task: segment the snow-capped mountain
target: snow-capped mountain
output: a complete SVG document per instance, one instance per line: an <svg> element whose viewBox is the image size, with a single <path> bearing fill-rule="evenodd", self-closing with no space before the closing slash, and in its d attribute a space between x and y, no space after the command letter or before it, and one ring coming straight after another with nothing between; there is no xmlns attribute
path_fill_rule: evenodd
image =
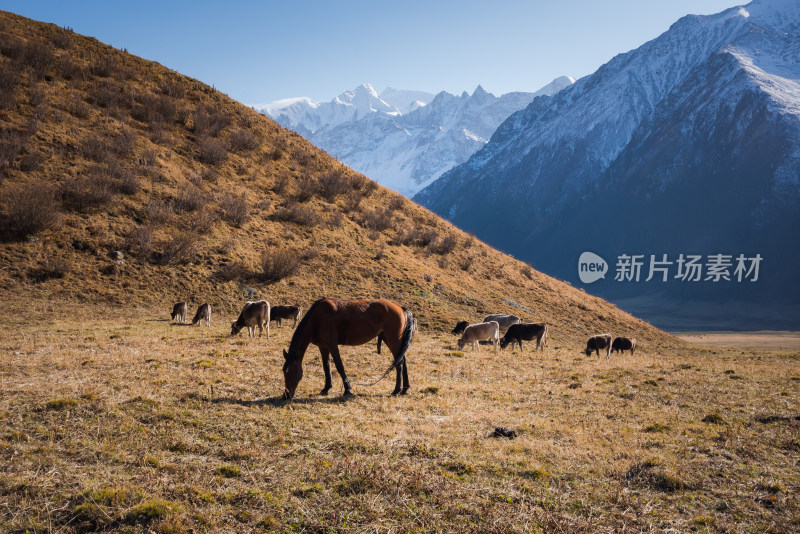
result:
<svg viewBox="0 0 800 534"><path fill-rule="evenodd" d="M288 128L293 129L350 167L374 179L383 185L408 196L412 195L429 184L450 168L465 161L476 151L486 144L494 131L508 116L526 106L537 96L553 94L575 81L568 77L560 77L535 93L510 93L497 98L479 85L471 95L464 91L459 97L443 91L436 95L417 91L402 91L389 88L379 95L368 83L346 92L329 102L316 103L304 98L288 99L257 108Z"/></svg>
<svg viewBox="0 0 800 534"><path fill-rule="evenodd" d="M688 313L686 302L702 300L707 303L696 307L711 326L735 326L742 317L761 321L760 326L800 327L800 287L796 267L800 259L796 233L800 225L800 4L795 0L759 0L712 15L682 17L662 35L634 50L617 56L595 72L552 97L540 98L502 123L484 148L421 192L414 199L490 243L531 262L547 273L578 283L577 258L587 249L613 260L621 254L667 255L674 259L680 254L762 254L766 271L757 284L620 283L609 277L586 289L622 304L630 303L630 310L669 328L688 327L675 319Z"/></svg>

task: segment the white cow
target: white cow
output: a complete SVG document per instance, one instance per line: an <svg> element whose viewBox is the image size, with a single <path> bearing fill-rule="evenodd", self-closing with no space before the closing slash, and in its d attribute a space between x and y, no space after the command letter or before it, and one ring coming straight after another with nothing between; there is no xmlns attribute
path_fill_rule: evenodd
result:
<svg viewBox="0 0 800 534"><path fill-rule="evenodd" d="M472 343L472 350L474 351L478 341L487 339L493 343L495 352L498 350L498 344L500 327L497 321L490 321L467 326L458 342L458 347L460 351L468 343Z"/></svg>

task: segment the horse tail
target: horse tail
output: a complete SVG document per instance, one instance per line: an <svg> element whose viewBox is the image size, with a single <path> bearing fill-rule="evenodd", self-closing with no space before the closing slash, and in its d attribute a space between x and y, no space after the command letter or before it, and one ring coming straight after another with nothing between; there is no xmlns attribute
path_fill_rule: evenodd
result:
<svg viewBox="0 0 800 534"><path fill-rule="evenodd" d="M378 335L377 340L377 353L380 354L381 354L381 345L384 340L383 332L382 332Z"/></svg>
<svg viewBox="0 0 800 534"><path fill-rule="evenodd" d="M401 338L400 348L390 369L397 368L404 363L406 353L411 344L416 324L416 322L411 312L405 309L403 309L406 319L406 325Z"/></svg>

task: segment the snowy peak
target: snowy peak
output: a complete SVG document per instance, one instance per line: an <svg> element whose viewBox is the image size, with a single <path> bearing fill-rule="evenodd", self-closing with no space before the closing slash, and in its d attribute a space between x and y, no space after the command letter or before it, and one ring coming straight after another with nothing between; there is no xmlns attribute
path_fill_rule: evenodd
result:
<svg viewBox="0 0 800 534"><path fill-rule="evenodd" d="M293 129L346 164L398 192L411 196L454 166L465 161L488 141L495 129L510 115L528 105L536 96L553 93L571 83L572 78L560 77L535 93L511 93L498 97L478 85L471 95L465 91L460 97L443 91L434 96L429 93L388 88L379 95L369 83L343 93L329 102L314 103L306 99L288 99L259 108L284 126Z"/></svg>
<svg viewBox="0 0 800 534"><path fill-rule="evenodd" d="M404 90L399 90L388 86L379 96L385 102L389 104L402 113L407 113L419 107L426 105L434 98L434 94L422 91Z"/></svg>
<svg viewBox="0 0 800 534"><path fill-rule="evenodd" d="M344 92L334 99L334 103L346 106L351 106L355 108L357 114L362 114L374 111L389 113L397 111L393 106L382 100L378 94L370 84L363 84L353 90Z"/></svg>

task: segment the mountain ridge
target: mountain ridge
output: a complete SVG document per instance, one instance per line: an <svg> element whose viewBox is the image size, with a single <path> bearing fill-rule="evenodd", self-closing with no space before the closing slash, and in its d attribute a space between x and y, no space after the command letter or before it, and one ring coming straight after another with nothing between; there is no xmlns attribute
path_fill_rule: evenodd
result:
<svg viewBox="0 0 800 534"><path fill-rule="evenodd" d="M564 75L534 93L513 92L496 98L479 84L471 94L465 91L459 96L442 91L433 96L426 102L419 101L405 112L398 108L386 109L387 104L368 83L326 102L314 103L306 100L288 99L286 107L279 104L265 106L260 109L280 124L296 131L338 159L382 184L407 196L411 196L455 165L464 161L487 141L499 124L512 113L539 96L556 92L575 81ZM355 95L361 95L358 106L354 102Z"/></svg>
<svg viewBox="0 0 800 534"><path fill-rule="evenodd" d="M696 246L710 254L726 247L735 254L740 246L754 253L759 247L775 260L786 254L785 243L797 214L790 209L797 204L800 133L798 113L800 68L795 57L800 57L799 33L782 32L783 27L797 28L793 3L755 2L714 15L682 17L660 36L634 50L616 56L597 71L552 97L538 99L500 125L487 146L413 198L501 249L532 262L549 273L577 284L577 256L587 247L602 248L610 257L631 249L655 254L692 252L685 247ZM676 310L690 311L692 296L718 302L718 316L732 313L730 302L759 302L753 307L752 324L768 314L773 298L789 306L797 302L797 284L786 269L779 268L757 286L764 292L760 298L740 285L721 290L707 287L626 285L603 282L585 288L616 301L640 299L644 293L657 300L666 291ZM759 322L759 327L797 328L796 319L776 318L774 322ZM670 327L683 321L675 314L660 325ZM795 72L791 79L763 69L777 66L777 72ZM677 225L686 231L678 237L667 230ZM702 320L713 329L713 314L703 314ZM762 67L749 67L748 58L757 58ZM730 328L733 323L721 320L716 326ZM789 257L795 258L797 249L789 246ZM514 191L514 199L503 192Z"/></svg>

